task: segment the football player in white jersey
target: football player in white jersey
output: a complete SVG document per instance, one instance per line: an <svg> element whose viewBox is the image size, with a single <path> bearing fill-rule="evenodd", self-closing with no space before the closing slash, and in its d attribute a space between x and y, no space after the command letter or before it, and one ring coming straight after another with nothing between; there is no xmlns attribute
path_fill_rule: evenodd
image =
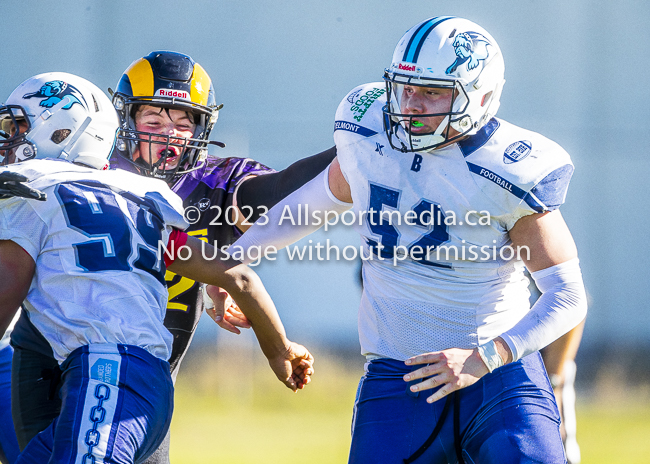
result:
<svg viewBox="0 0 650 464"><path fill-rule="evenodd" d="M0 111L4 140L0 146L5 157L14 157L20 162L0 170L31 179L27 186L42 191L41 201L28 200L4 191L0 203L0 325L3 334L22 302L36 328L47 338L62 369L62 409L58 418L28 444L16 462L141 462L157 448L168 430L173 407L173 389L168 360L171 350L172 336L163 324L167 298L164 276L165 266L184 276L224 288L230 293L251 322L263 350L278 378L294 391L309 382L312 359L306 348L289 341L271 300L254 272L234 260L205 260L203 253L213 253L198 240L180 231L186 227L180 198L163 182L119 170L105 171L118 127L117 116L109 100L93 83L66 73L47 73L28 79L15 90Z"/></svg>
<svg viewBox="0 0 650 464"><path fill-rule="evenodd" d="M20 452L18 441L14 428L11 413L11 372L13 349L10 343L10 337L12 329L18 318L19 314L17 314L0 340L0 464L13 464ZM0 199L18 196L37 200L42 198L44 194L27 186L23 182L29 181L26 177L12 172L0 172ZM0 136L10 136L0 126ZM23 130L26 130L26 124L22 121Z"/></svg>
<svg viewBox="0 0 650 464"><path fill-rule="evenodd" d="M255 211L255 215L300 186L327 167L335 155L334 149L299 161L277 173L249 158L219 158L205 154L211 129L217 118L219 111L212 82L205 70L188 55L169 51L156 51L134 61L121 77L113 95L113 101L121 120L121 129L111 161L111 166L162 179L182 198L184 206L194 211L204 211L199 220L186 229L186 233L223 246L234 242L244 224L230 225L231 221L214 221L216 210L231 211L236 204L244 207L244 211ZM7 351L14 349L12 373L13 418L19 446L23 447L59 414L61 402L57 392L60 376L57 362L48 343L31 323L28 317L24 316L17 321ZM174 337L171 356L169 361L174 381L202 313L201 284L168 271L164 276L168 284L169 302L164 324ZM251 327L234 305L229 305L233 312L217 323L228 330L239 331L230 322L245 327ZM146 464L169 463L169 435L156 452L147 459ZM207 293L214 297L213 289L222 305L231 300L225 292L210 286ZM165 159L157 163L150 163L157 156ZM7 426L0 425L0 447L2 432ZM0 353L0 360L10 358ZM239 214L240 220L248 215Z"/></svg>
<svg viewBox="0 0 650 464"><path fill-rule="evenodd" d="M361 380L354 409L350 462L505 463L565 463L554 395L538 351L576 326L586 317L586 299L575 243L557 207L563 203L573 168L569 155L553 141L495 117L504 81L504 61L496 41L483 28L467 20L449 16L426 19L409 30L399 41L383 82L360 85L343 99L336 113L334 136L338 153L329 170L271 209L266 226L256 224L229 250L234 253L256 246L286 246L320 227L325 210L352 213L360 236L363 265L363 292L359 313L359 332L362 352L367 358L366 373ZM295 226L283 219L296 214L305 203L315 220ZM543 294L530 308L526 266Z"/></svg>

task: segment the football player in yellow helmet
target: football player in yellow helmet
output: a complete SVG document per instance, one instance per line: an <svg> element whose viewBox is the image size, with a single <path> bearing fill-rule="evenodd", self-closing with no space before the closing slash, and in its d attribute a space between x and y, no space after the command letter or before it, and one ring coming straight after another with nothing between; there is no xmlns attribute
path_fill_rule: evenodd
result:
<svg viewBox="0 0 650 464"><path fill-rule="evenodd" d="M146 175L172 180L175 176L185 174L206 165L207 144L211 143L224 147L222 143L209 141L209 135L217 119L221 105L217 106L212 82L205 70L189 56L178 52L153 52L133 62L122 76L113 97L113 103L120 116L121 124L120 141L117 146L117 153L131 162Z"/></svg>

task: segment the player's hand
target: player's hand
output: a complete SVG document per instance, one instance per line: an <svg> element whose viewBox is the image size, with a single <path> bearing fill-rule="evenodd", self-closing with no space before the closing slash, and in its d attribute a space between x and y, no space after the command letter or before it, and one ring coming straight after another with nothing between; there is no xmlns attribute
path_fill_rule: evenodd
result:
<svg viewBox="0 0 650 464"><path fill-rule="evenodd" d="M314 373L313 364L314 359L310 352L303 346L297 343L289 342L289 346L284 353L268 359L270 366L280 381L295 392L300 389L302 389L311 381L311 377Z"/></svg>
<svg viewBox="0 0 650 464"><path fill-rule="evenodd" d="M17 173L9 171L0 172L0 199L15 197L22 197L42 201L46 201L46 194L40 191L23 184L29 180L27 177Z"/></svg>
<svg viewBox="0 0 650 464"><path fill-rule="evenodd" d="M218 287L208 285L205 291L204 297L205 303L205 308L208 315L222 328L230 332L237 334L241 333L240 328L246 329L251 327L250 321L246 317L232 298L226 291ZM206 299L206 294L212 301L212 306Z"/></svg>
<svg viewBox="0 0 650 464"><path fill-rule="evenodd" d="M407 359L405 363L410 366L424 364L428 365L405 375L404 380L408 382L419 379L426 379L410 387L411 391L416 392L427 390L441 386L434 394L427 398L427 402L432 403L459 389L472 385L489 372L485 364L479 355L477 349L460 349L455 348L436 352L424 354Z"/></svg>

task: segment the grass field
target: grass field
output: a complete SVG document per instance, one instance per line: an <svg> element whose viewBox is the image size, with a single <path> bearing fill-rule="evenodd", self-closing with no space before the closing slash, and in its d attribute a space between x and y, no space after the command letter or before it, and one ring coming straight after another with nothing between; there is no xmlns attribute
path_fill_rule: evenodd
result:
<svg viewBox="0 0 650 464"><path fill-rule="evenodd" d="M311 464L347 462L353 401L362 364L322 354L316 366L317 372L313 383L303 391L293 394L276 380L264 360L252 352L237 357L224 355L218 357L204 356L189 358L177 383L176 406L172 427L171 462L183 464L206 463L245 464L250 463L274 464L298 461ZM584 397L579 400L578 417L578 438L583 454L583 464L650 464L650 406L647 389L625 393L604 391L588 400Z"/></svg>

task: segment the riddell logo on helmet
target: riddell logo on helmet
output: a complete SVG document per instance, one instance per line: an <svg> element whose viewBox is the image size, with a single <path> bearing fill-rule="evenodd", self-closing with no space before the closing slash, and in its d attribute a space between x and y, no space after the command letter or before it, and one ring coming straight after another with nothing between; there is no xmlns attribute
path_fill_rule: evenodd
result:
<svg viewBox="0 0 650 464"><path fill-rule="evenodd" d="M398 68L398 69L406 71L415 72L416 70L416 66L402 63L399 63Z"/></svg>
<svg viewBox="0 0 650 464"><path fill-rule="evenodd" d="M158 89L155 94L155 96L173 97L185 99L189 100L190 96L188 92L187 91L168 89Z"/></svg>

